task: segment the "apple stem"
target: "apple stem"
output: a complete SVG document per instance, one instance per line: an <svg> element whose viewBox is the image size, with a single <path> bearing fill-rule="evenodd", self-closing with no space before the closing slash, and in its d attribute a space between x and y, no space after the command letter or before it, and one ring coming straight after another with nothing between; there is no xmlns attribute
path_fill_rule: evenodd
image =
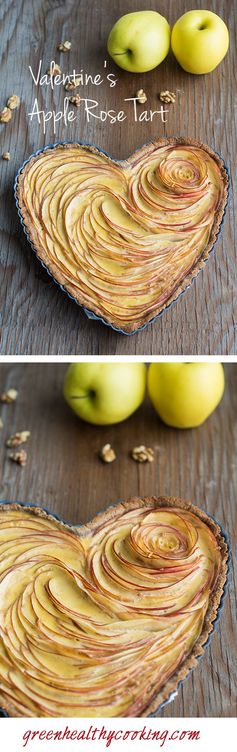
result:
<svg viewBox="0 0 237 752"><path fill-rule="evenodd" d="M120 56L122 56L126 54L131 54L131 50L127 50L123 53L113 53L113 57Z"/></svg>
<svg viewBox="0 0 237 752"><path fill-rule="evenodd" d="M94 392L92 391L89 392L82 396L78 396L74 395L69 398L71 399L79 400L84 399L90 396L94 396Z"/></svg>

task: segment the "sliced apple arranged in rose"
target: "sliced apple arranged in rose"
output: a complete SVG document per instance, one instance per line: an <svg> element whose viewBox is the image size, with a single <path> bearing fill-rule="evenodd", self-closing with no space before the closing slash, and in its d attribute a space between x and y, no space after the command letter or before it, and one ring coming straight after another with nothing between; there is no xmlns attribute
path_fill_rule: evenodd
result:
<svg viewBox="0 0 237 752"><path fill-rule="evenodd" d="M150 321L183 292L203 266L216 240L226 205L228 190L228 176L222 159L206 146L189 139L161 139L142 148L124 162L117 163L94 147L71 144L51 146L30 158L19 174L16 184L16 197L25 230L38 256L58 283L79 303L107 323L124 332L131 333Z"/></svg>
<svg viewBox="0 0 237 752"><path fill-rule="evenodd" d="M69 527L41 509L11 504L0 504L0 703L10 716L39 717L109 717L146 716L155 711L194 666L214 626L226 580L228 551L225 539L218 525L202 511L181 499L167 498L134 498L102 513L89 524L78 529Z"/></svg>

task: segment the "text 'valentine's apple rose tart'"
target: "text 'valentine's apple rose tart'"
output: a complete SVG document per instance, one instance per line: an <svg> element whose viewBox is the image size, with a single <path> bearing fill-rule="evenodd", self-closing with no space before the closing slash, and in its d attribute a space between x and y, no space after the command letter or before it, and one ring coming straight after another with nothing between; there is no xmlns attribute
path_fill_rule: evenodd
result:
<svg viewBox="0 0 237 752"><path fill-rule="evenodd" d="M156 710L185 677L201 653L218 611L226 578L227 545L218 525L203 512L181 499L133 498L110 509L82 528L71 528L40 509L8 504L0 505L0 703L10 716L48 717L108 717L145 716Z"/></svg>
<svg viewBox="0 0 237 752"><path fill-rule="evenodd" d="M187 287L203 266L216 240L226 205L228 190L228 176L222 159L208 147L190 139L161 139L142 148L124 162L116 162L94 147L77 144L61 144L48 148L29 159L18 175L16 190L18 205L25 228L38 256L53 276L76 301L114 327L127 333L132 332L152 320Z"/></svg>

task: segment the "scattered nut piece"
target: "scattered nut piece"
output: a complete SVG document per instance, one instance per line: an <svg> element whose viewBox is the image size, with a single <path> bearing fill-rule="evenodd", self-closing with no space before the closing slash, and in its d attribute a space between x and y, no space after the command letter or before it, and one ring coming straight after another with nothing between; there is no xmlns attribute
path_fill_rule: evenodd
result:
<svg viewBox="0 0 237 752"><path fill-rule="evenodd" d="M75 76L74 78L67 83L65 85L65 90L69 91L73 90L79 86L80 84L80 78L79 76Z"/></svg>
<svg viewBox="0 0 237 752"><path fill-rule="evenodd" d="M79 107L80 106L81 98L79 94L75 94L77 95L72 96L69 98L69 102L75 106L75 107Z"/></svg>
<svg viewBox="0 0 237 752"><path fill-rule="evenodd" d="M11 110L17 109L19 107L20 103L20 99L18 95L14 94L9 97L8 98L7 103L7 107Z"/></svg>
<svg viewBox="0 0 237 752"><path fill-rule="evenodd" d="M0 402L10 404L16 401L18 394L17 390L16 390L12 388L5 392L0 395Z"/></svg>
<svg viewBox="0 0 237 752"><path fill-rule="evenodd" d="M71 43L72 42L66 41L58 44L58 50L65 53L68 52L71 48Z"/></svg>
<svg viewBox="0 0 237 752"><path fill-rule="evenodd" d="M143 89L139 89L136 94L136 98L137 98L139 103L142 104L143 104L147 101L147 97L146 94Z"/></svg>
<svg viewBox="0 0 237 752"><path fill-rule="evenodd" d="M116 455L113 449L110 444L107 444L102 447L100 454L101 459L106 463L110 463L114 461L116 459Z"/></svg>
<svg viewBox="0 0 237 752"><path fill-rule="evenodd" d="M0 112L0 122L3 123L7 123L11 120L12 116L12 113L10 108L8 107L4 107Z"/></svg>
<svg viewBox="0 0 237 752"><path fill-rule="evenodd" d="M154 458L154 451L152 448L146 447L143 445L137 447L136 448L135 446L131 452L131 455L132 459L140 463L149 462L153 462Z"/></svg>
<svg viewBox="0 0 237 752"><path fill-rule="evenodd" d="M9 447L13 447L18 446L24 443L26 443L30 435L30 431L20 431L22 432L17 432L9 437L9 438L6 442L6 446Z"/></svg>
<svg viewBox="0 0 237 752"><path fill-rule="evenodd" d="M14 452L9 454L9 458L14 462L18 464L22 467L26 465L27 459L27 455L25 451L23 450L18 451L20 452Z"/></svg>
<svg viewBox="0 0 237 752"><path fill-rule="evenodd" d="M161 102L170 103L174 103L176 100L176 94L173 92L171 92L168 90L164 91L161 91L159 94L159 98Z"/></svg>
<svg viewBox="0 0 237 752"><path fill-rule="evenodd" d="M3 152L2 155L2 159L6 161L9 161L10 159L10 152Z"/></svg>
<svg viewBox="0 0 237 752"><path fill-rule="evenodd" d="M48 75L52 76L53 77L62 73L62 71L59 65L55 63L52 65L50 65L50 67L48 71L47 70Z"/></svg>
<svg viewBox="0 0 237 752"><path fill-rule="evenodd" d="M4 425L2 420L0 417L0 431L2 429Z"/></svg>

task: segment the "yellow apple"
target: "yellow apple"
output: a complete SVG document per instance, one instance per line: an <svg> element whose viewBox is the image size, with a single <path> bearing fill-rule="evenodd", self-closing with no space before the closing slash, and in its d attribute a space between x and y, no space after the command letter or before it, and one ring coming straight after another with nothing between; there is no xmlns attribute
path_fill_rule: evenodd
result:
<svg viewBox="0 0 237 752"><path fill-rule="evenodd" d="M172 50L181 67L187 72L197 74L205 74L213 71L225 56L229 46L229 35L227 26L221 18L216 14L207 10L200 9L187 12L178 19L173 28L171 38L171 44Z"/></svg>
<svg viewBox="0 0 237 752"><path fill-rule="evenodd" d="M148 375L148 392L151 400L159 416L166 424L178 428L191 428L201 425L215 409L223 396L224 388L224 372L222 364L217 362L209 363L194 362L190 363L152 363L149 368Z"/></svg>
<svg viewBox="0 0 237 752"><path fill-rule="evenodd" d="M111 31L108 38L107 48L110 55L118 66L128 71L137 73L146 72L153 69L161 63L168 53L170 45L170 27L166 19L157 12L149 10L129 13L123 16L116 22Z"/></svg>
<svg viewBox="0 0 237 752"><path fill-rule="evenodd" d="M138 362L118 362L114 363L108 362L91 363L80 362L71 364L66 373L64 384L64 396L67 402L76 414L82 419L90 423L98 425L107 425L121 422L127 418L140 406L144 399L146 391L146 368L144 363Z"/></svg>

